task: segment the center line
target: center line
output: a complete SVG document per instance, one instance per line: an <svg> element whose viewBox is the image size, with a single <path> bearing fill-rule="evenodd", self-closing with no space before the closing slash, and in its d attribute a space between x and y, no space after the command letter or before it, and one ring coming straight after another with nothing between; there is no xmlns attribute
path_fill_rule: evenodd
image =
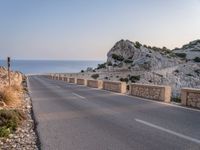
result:
<svg viewBox="0 0 200 150"><path fill-rule="evenodd" d="M174 131L161 127L145 121L138 119L136 119L134 120L145 125L155 128L160 130L171 134L187 140L200 144L200 140L198 139L193 138L182 134L180 133L178 133Z"/></svg>
<svg viewBox="0 0 200 150"><path fill-rule="evenodd" d="M86 98L82 96L75 93L72 93L73 95L78 97L82 99L84 99Z"/></svg>

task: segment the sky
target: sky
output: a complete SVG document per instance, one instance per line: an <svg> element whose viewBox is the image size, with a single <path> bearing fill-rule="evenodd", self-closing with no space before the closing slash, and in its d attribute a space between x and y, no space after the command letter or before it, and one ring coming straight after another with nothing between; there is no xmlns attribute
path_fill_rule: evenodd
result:
<svg viewBox="0 0 200 150"><path fill-rule="evenodd" d="M0 0L0 60L10 56L15 59L45 59L68 60L105 60L107 52L112 48L116 42L122 39L127 39L133 41L138 41L143 44L161 47L165 46L171 49L182 46L182 45L194 40L200 39L200 0Z"/></svg>

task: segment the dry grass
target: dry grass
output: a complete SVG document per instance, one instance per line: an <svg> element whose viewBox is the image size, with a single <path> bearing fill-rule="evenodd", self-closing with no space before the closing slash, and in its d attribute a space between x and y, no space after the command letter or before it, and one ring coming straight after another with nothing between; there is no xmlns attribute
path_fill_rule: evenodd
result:
<svg viewBox="0 0 200 150"><path fill-rule="evenodd" d="M20 97L22 89L22 87L20 86L14 85L10 87L4 87L0 92L0 100L6 103L7 106L16 107L14 106L19 106L21 103L21 95Z"/></svg>

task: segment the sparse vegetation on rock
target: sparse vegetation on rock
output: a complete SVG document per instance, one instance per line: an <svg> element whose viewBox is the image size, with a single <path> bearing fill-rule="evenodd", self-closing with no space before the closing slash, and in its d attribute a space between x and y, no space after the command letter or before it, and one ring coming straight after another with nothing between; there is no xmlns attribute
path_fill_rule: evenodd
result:
<svg viewBox="0 0 200 150"><path fill-rule="evenodd" d="M132 83L134 83L140 80L140 75L136 75L138 76L130 76L129 79Z"/></svg>
<svg viewBox="0 0 200 150"><path fill-rule="evenodd" d="M97 70L98 69L102 69L106 68L106 64L108 63L104 63L102 64L98 64Z"/></svg>
<svg viewBox="0 0 200 150"><path fill-rule="evenodd" d="M194 62L200 62L200 57L196 57L192 60L194 60Z"/></svg>
<svg viewBox="0 0 200 150"><path fill-rule="evenodd" d="M22 122L22 121L27 118L26 117L24 113L22 111L18 110L0 110L0 137L6 137L11 133L13 133Z"/></svg>
<svg viewBox="0 0 200 150"><path fill-rule="evenodd" d="M185 54L187 53L175 53L175 55L181 58L185 59L187 55Z"/></svg>
<svg viewBox="0 0 200 150"><path fill-rule="evenodd" d="M112 54L112 58L115 60L119 61L123 61L124 60L123 56L115 54Z"/></svg>
<svg viewBox="0 0 200 150"><path fill-rule="evenodd" d="M94 79L95 79L99 78L99 74L93 74L90 76Z"/></svg>
<svg viewBox="0 0 200 150"><path fill-rule="evenodd" d="M135 43L135 47L138 48L139 48L143 45L137 41Z"/></svg>

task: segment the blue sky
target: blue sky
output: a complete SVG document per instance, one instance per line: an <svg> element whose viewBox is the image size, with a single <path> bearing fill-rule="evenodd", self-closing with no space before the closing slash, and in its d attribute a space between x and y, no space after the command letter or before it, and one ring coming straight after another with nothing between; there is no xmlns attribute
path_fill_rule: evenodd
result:
<svg viewBox="0 0 200 150"><path fill-rule="evenodd" d="M165 46L169 48L179 47L193 40L200 39L200 0L69 0L0 0L0 59L10 56L17 59L52 59L89 60L106 60L106 54L116 42L122 39L128 39L132 41L139 41L144 44L161 47Z"/></svg>

